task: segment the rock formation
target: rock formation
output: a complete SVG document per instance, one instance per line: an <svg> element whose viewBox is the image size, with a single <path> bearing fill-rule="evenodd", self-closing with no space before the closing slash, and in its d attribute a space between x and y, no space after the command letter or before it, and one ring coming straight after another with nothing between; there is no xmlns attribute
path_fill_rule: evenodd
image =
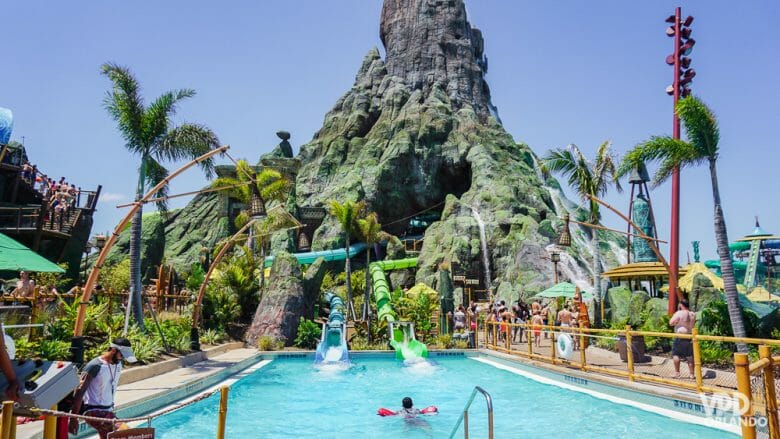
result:
<svg viewBox="0 0 780 439"><path fill-rule="evenodd" d="M525 145L516 143L503 128L492 104L485 76L487 64L481 32L468 23L463 0L385 0L380 31L386 54L384 61L376 48L369 51L358 72L353 87L336 103L312 141L300 149L301 168L296 181L297 205L322 206L329 200L366 200L390 233L401 234L406 224L397 220L427 209L441 209L442 218L427 229L419 261L418 280L435 286L438 263L449 261L461 272L482 273L483 287L494 287L503 297L515 296L519 288L550 283L552 272L545 248L553 242L561 214L577 208L562 196L555 180L544 181L539 171L534 153ZM563 273L583 287L590 285L588 230L574 230L575 246L563 260ZM330 248L340 244L339 226L329 219L317 231L312 248ZM605 235L603 252L614 266L616 245L614 237Z"/></svg>

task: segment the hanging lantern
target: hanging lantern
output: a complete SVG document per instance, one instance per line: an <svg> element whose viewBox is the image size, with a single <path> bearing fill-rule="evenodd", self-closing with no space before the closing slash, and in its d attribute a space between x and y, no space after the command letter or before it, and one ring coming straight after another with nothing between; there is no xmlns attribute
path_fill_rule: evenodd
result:
<svg viewBox="0 0 780 439"><path fill-rule="evenodd" d="M571 247L571 236L569 228L570 220L568 212L564 217L564 225L562 230L557 240L557 245L564 247Z"/></svg>

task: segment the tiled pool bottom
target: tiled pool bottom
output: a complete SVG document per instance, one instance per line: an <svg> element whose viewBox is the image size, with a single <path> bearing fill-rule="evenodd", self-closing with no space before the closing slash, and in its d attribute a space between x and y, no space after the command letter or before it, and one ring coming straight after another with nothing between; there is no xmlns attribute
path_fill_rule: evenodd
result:
<svg viewBox="0 0 780 439"><path fill-rule="evenodd" d="M469 358L462 356L435 357L433 365L404 366L388 356L354 356L354 366L347 371L321 371L313 367L311 356L277 359L236 383L231 389L226 437L251 438L317 437L322 438L360 436L368 438L436 438L448 436L474 386L479 384L493 396L495 432L496 438L517 437L676 437L697 438L735 437L726 432L684 422L664 416L536 381L517 374L520 369L504 370L505 363L486 357ZM158 438L198 438L215 437L218 401L218 396L154 420ZM396 418L382 418L375 414L378 407L399 408L403 396L411 396L418 407L437 405L440 411L438 415L421 417L412 421ZM487 419L484 401L476 399L470 414L470 430L472 437L486 437Z"/></svg>

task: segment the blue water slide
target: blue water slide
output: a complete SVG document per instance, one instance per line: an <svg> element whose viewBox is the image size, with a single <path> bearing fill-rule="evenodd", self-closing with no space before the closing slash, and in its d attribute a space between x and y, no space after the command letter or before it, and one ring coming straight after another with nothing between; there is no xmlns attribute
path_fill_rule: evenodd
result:
<svg viewBox="0 0 780 439"><path fill-rule="evenodd" d="M292 255L297 259L299 263L304 265L311 264L319 258L322 257L327 261L337 261L346 259L346 248L342 248L340 249L336 249L310 252L296 253ZM352 258L363 251L368 247L365 243L358 243L349 247L350 258ZM271 267L275 256L270 256L265 258L264 267Z"/></svg>
<svg viewBox="0 0 780 439"><path fill-rule="evenodd" d="M328 292L325 297L330 305L329 319L323 326L321 340L318 344L315 355L315 364L348 364L349 360L346 339L345 305L342 299L332 292Z"/></svg>

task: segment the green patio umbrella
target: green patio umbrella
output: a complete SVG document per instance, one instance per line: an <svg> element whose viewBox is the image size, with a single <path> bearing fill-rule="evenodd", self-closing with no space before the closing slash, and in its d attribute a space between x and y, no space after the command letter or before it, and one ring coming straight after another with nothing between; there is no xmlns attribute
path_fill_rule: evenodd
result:
<svg viewBox="0 0 780 439"><path fill-rule="evenodd" d="M576 286L568 282L561 282L548 289L541 292L533 297L538 298L556 298L560 297L569 298L574 298ZM589 301L593 299L593 294L581 290L582 300Z"/></svg>
<svg viewBox="0 0 780 439"><path fill-rule="evenodd" d="M0 233L0 271L15 271L46 272L65 273L64 269L46 259L20 243L4 234Z"/></svg>

